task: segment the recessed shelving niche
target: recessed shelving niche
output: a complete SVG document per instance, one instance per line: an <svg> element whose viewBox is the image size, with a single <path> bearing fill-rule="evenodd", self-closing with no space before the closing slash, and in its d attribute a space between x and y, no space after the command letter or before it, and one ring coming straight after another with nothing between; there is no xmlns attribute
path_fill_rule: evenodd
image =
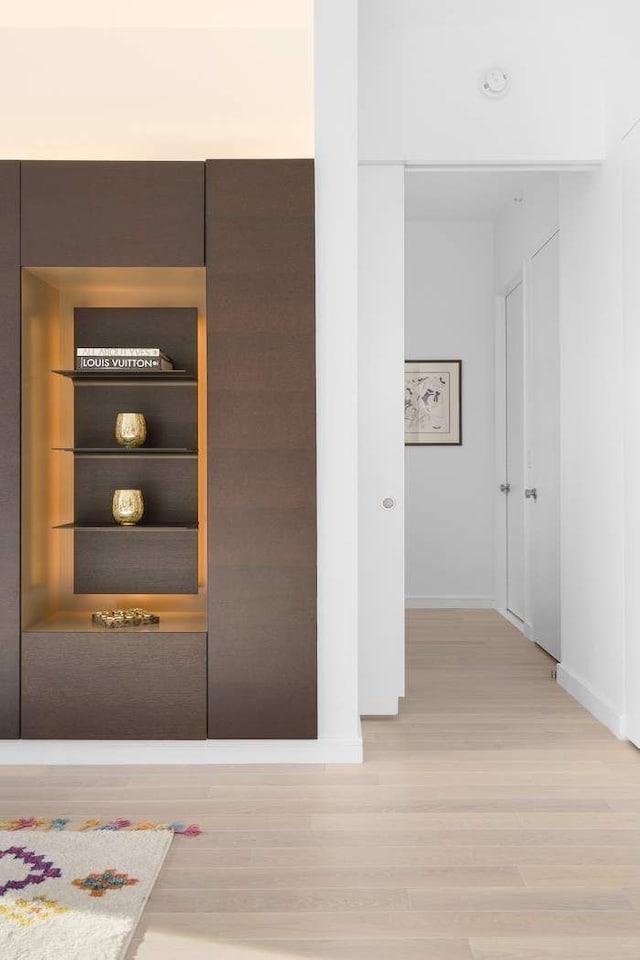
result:
<svg viewBox="0 0 640 960"><path fill-rule="evenodd" d="M206 630L206 371L204 270L197 268L24 268L23 272L23 581L22 602L23 631L58 631L91 632L90 615L93 610L126 606L146 606L161 614L161 632ZM89 372L73 370L75 346L158 346L174 360L175 370L149 373ZM110 505L114 489L138 488L143 491L146 512L136 527L121 527L113 521ZM131 411L144 412L148 437L143 447L128 450L117 445L114 434L116 414Z"/></svg>

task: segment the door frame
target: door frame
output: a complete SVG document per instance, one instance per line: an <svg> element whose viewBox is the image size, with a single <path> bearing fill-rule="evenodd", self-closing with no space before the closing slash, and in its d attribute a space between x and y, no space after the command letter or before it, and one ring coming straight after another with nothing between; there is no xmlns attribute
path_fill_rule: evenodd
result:
<svg viewBox="0 0 640 960"><path fill-rule="evenodd" d="M600 163L548 163L544 164L523 162L501 163L474 163L434 164L417 162L411 163L400 160L393 165L401 168L404 176L420 172L434 173L443 172L466 174L475 172L590 173L599 169ZM499 493L498 486L504 476L504 436L499 425L505 416L504 395L500 401L501 390L500 380L504 375L503 367L504 347L504 301L507 291L495 296L496 336L496 419L497 428L496 495L502 504L504 495ZM492 606L510 621L510 616L506 611L506 555L505 519L501 517L502 510L496 509L497 536L496 541L494 597ZM367 596L366 585L366 572L360 556L356 581L351 584L351 596L358 594L358 577L360 580L360 601ZM357 485L359 501L367 497L369 481L364 479L361 469ZM404 444L399 438L392 454L400 464L404 462ZM393 203L395 194L392 184L388 183L381 193L385 203ZM404 496L398 495L394 508L404 525ZM369 652L361 643L357 654L361 670ZM396 606L404 610L406 599L405 595L396 597ZM405 361L404 351L402 356L389 356L389 364ZM388 164L365 163L358 166L382 168ZM526 258L522 265L522 271L526 285L527 263ZM387 496L387 488L380 485L380 497ZM383 455L379 454L380 469L384 466ZM361 360L356 356L356 374ZM404 649L398 655L398 662L402 661ZM514 624L522 631L522 625L519 621ZM526 319L527 305L525 300L524 309ZM502 461L499 455L502 444ZM404 570L405 556L401 562ZM381 238L381 244L387 241Z"/></svg>
<svg viewBox="0 0 640 960"><path fill-rule="evenodd" d="M507 460L506 345L506 308L507 298L518 286L522 285L523 333L523 389L524 393L523 416L523 477L526 486L529 482L529 473L527 465L527 451L529 399L528 365L530 328L529 318L530 260L528 256L522 262L517 272L495 297L495 375L496 393L495 400L496 422L496 554L495 559L496 581L495 587L496 605L498 612L528 638L533 639L533 630L529 618L530 577L528 560L529 530L529 512L524 509L524 578L525 586L524 609L524 620L520 620L507 609L507 499L509 495L500 492L500 484L505 482L507 473Z"/></svg>
<svg viewBox="0 0 640 960"><path fill-rule="evenodd" d="M495 560L496 580L496 605L499 613L531 640L535 640L534 627L531 621L532 572L529 561L531 538L531 511L524 509L525 588L524 621L520 620L507 609L507 522L506 497L499 489L506 476L506 431L507 427L506 392L506 299L522 283L523 299L523 378L524 400L523 424L524 434L524 453L523 476L526 487L533 486L533 472L529 458L530 436L530 417L532 406L532 386L530 378L530 361L532 344L531 307L532 287L531 283L532 263L537 254L560 233L556 227L551 234L543 240L522 260L519 270L495 297L496 447L496 556Z"/></svg>

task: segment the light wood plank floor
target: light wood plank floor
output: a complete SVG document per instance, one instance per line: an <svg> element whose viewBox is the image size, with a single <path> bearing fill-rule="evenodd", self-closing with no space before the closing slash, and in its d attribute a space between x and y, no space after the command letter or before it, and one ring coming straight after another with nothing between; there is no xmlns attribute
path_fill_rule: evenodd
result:
<svg viewBox="0 0 640 960"><path fill-rule="evenodd" d="M126 817L143 820L200 822L206 833L196 841L176 838L129 955L130 960L465 960L640 960L640 755L630 744L618 742L551 681L552 660L492 611L413 611L408 614L407 696L397 719L365 720L366 761L363 766L217 767L4 768L0 772L0 816Z"/></svg>

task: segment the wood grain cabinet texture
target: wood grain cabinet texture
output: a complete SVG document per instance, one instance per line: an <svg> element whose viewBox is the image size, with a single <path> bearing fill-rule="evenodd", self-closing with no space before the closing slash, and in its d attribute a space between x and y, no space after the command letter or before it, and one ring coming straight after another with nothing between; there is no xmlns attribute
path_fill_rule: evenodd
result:
<svg viewBox="0 0 640 960"><path fill-rule="evenodd" d="M28 161L22 163L22 266L127 266L131 267L202 266L204 262L204 164L196 162L71 162Z"/></svg>
<svg viewBox="0 0 640 960"><path fill-rule="evenodd" d="M210 587L209 632L209 736L216 738L316 738L316 551L314 177L313 162L305 160L208 161L207 163L207 226L209 445Z"/></svg>
<svg viewBox="0 0 640 960"><path fill-rule="evenodd" d="M0 593L0 738L16 738L19 734L20 611L19 602L20 578L20 331L20 164L16 161L0 162L0 452Z"/></svg>
<svg viewBox="0 0 640 960"><path fill-rule="evenodd" d="M101 633L23 633L22 712L22 736L33 739L202 739L206 737L206 633L131 633L106 630Z"/></svg>
<svg viewBox="0 0 640 960"><path fill-rule="evenodd" d="M28 738L173 739L307 739L316 738L316 486L314 168L311 160L217 160L204 163L0 162L0 396L2 400L0 478L0 737L18 737L21 693L21 735ZM20 267L207 267L207 413L208 633L23 632L20 688L19 558L19 412ZM175 414L176 398L195 415L195 389L185 385L154 393L147 405L154 446L196 447L197 438ZM75 446L101 446L117 409L135 409L136 396L101 385L91 416L77 416ZM90 494L77 507L85 520L102 519ZM192 484L193 463L175 469L176 487ZM166 464L158 469L157 513L171 490L161 488ZM184 553L191 552L195 530L184 530ZM185 574L180 590L196 589L193 573ZM89 544L92 531L75 532L76 543ZM78 460L75 481L81 483L88 465ZM167 542L157 552L161 564L172 554ZM94 569L90 583L76 582L76 589L95 588ZM181 536L168 531L174 553ZM113 543L116 554L124 542L115 531ZM190 498L184 519L192 520L194 504ZM93 315L79 313L79 322L93 323ZM130 534L163 538L163 531ZM105 565L104 576L118 559L114 554ZM195 360L177 357L188 370Z"/></svg>

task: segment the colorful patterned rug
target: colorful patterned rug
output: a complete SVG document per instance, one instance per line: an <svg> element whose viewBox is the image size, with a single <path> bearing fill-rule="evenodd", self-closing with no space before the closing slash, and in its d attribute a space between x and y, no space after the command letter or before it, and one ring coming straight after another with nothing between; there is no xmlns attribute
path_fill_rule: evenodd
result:
<svg viewBox="0 0 640 960"><path fill-rule="evenodd" d="M67 830L88 831L118 831L125 830L129 831L168 830L191 839L200 835L202 831L199 826L192 824L187 825L178 822L166 823L158 823L147 821L136 823L126 819L118 818L111 820L89 819L77 824L68 818L45 818L30 817L26 818L0 819L0 830L17 831L29 830L44 831L52 830L57 831Z"/></svg>
<svg viewBox="0 0 640 960"><path fill-rule="evenodd" d="M172 840L174 831L167 829L113 830L92 828L81 832L51 829L47 832L0 830L0 957L4 960L122 960L128 947Z"/></svg>

